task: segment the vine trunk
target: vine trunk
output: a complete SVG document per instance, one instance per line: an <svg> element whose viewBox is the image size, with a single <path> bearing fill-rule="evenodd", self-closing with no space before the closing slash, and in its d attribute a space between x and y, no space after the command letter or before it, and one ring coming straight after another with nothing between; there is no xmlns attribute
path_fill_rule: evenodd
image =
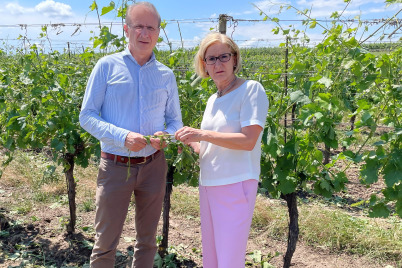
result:
<svg viewBox="0 0 402 268"><path fill-rule="evenodd" d="M298 240L299 230L298 220L297 197L297 196L295 192L288 194L282 196L283 199L286 200L288 208L289 216L289 221L288 244L286 253L284 259L284 263L283 267L285 268L289 268L291 265L291 260L294 253L296 249L296 245Z"/></svg>

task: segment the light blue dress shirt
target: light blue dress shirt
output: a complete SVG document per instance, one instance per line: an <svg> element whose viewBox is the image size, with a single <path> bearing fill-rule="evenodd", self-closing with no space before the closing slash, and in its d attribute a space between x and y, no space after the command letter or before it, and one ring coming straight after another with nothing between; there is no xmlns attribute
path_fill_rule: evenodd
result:
<svg viewBox="0 0 402 268"><path fill-rule="evenodd" d="M182 125L183 127L176 81L173 71L156 60L154 53L148 62L141 67L131 54L127 47L125 51L104 57L97 62L89 78L79 118L81 126L100 141L102 151L118 155L135 157L152 155L156 150L150 145L137 152L129 151L124 145L126 137L130 131L146 135L152 135L158 131L165 131L173 135Z"/></svg>

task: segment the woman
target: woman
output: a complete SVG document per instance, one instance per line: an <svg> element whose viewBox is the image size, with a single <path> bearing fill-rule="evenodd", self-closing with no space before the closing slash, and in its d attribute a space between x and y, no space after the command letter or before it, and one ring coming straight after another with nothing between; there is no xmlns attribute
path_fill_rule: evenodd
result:
<svg viewBox="0 0 402 268"><path fill-rule="evenodd" d="M201 42L199 50L195 58L195 69L197 74L203 78L210 77L216 85L218 91L209 98L201 125L201 129L184 127L176 132L175 138L192 147L200 156L200 170L199 187L203 256L203 268L244 268L247 243L256 197L260 170L261 142L262 132L266 119L268 107L268 100L264 89L261 84L255 81L238 78L236 74L241 66L240 50L234 41L225 35L218 33L211 33Z"/></svg>

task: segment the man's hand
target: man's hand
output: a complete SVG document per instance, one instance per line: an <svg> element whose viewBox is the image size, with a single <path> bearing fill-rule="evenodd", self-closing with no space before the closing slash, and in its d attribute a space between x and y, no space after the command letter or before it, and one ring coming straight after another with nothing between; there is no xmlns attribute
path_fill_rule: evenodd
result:
<svg viewBox="0 0 402 268"><path fill-rule="evenodd" d="M125 147L132 151L136 152L142 150L147 144L147 142L143 135L133 132L129 132L129 133L126 138L125 143Z"/></svg>
<svg viewBox="0 0 402 268"><path fill-rule="evenodd" d="M151 138L150 140L151 146L157 150L160 150L166 147L167 145L164 140L161 147L161 140L158 138ZM169 133L163 131L159 131L155 133L154 132L154 136L164 135Z"/></svg>

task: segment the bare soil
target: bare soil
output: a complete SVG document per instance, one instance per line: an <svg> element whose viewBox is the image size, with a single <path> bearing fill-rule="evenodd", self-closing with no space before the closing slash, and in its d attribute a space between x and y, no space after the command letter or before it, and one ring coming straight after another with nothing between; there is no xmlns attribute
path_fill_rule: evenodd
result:
<svg viewBox="0 0 402 268"><path fill-rule="evenodd" d="M0 267L88 267L92 244L94 240L93 222L95 211L86 212L78 209L76 231L74 235L68 235L65 230L65 222L69 217L68 204L61 204L53 206L45 205L37 206L38 202L28 213L17 214L11 210L11 200L20 195L20 203L27 203L22 192L30 191L29 187L15 188L7 185L6 180L0 180ZM171 212L169 239L170 251L176 253L176 267L202 267L202 257L201 234L199 217L176 215ZM312 247L299 240L292 261L294 267L301 268L308 267L345 268L343 267L364 268L397 267L396 263L379 263L372 259L362 256L336 253L324 248ZM250 233L247 254L260 251L264 260L274 267L283 267L283 257L286 251L287 241L278 240L269 236L266 230L252 229ZM359 167L353 166L347 169L347 176L349 180L347 191L338 195L343 203L336 205L343 207L351 213L361 214L356 209L352 209L349 205L364 199L368 200L373 193L379 193L384 183L380 181L368 188L361 184L358 177ZM133 248L135 241L135 231L133 217L134 209L131 205L120 241L116 258L116 267L131 267ZM95 181L78 184L87 191L95 191ZM2 177L19 177L18 171L8 168ZM195 193L193 189L183 186L174 187L174 191L181 191ZM255 263L249 254L247 267L261 267L261 264ZM159 226L158 234L162 234L162 217ZM19 244L18 250L14 247Z"/></svg>
<svg viewBox="0 0 402 268"><path fill-rule="evenodd" d="M93 241L93 232L91 228L94 218L94 212L78 212L78 218L76 234L72 235L66 235L62 222L69 214L67 205L49 208L49 206L37 207L31 212L24 216L25 219L32 219L30 223L14 224L21 216L10 213L6 207L0 207L0 212L3 216L1 230L9 231L9 236L0 238L1 245L0 260L0 267L23 267L21 258L16 257L14 261L4 257L4 254L12 255L16 244L25 245L25 250L19 250L26 254L25 259L30 259L32 263L47 263L43 267L88 267L89 257L91 252L90 245ZM170 224L169 243L178 256L176 263L179 267L202 267L201 239L199 218L185 217L172 214L170 218ZM333 253L325 249L314 248L299 241L293 259L293 267L326 267L330 268L353 267L375 268L386 267L384 263L380 264L368 258L354 255L340 254ZM265 231L252 229L250 236L247 253L260 251L265 259L269 259L269 263L275 267L283 267L283 256L286 251L286 241L279 241L269 237ZM120 241L116 258L116 267L130 267L135 234L132 209L129 213ZM7 199L15 189L5 187L0 185L0 204L7 204ZM249 263L246 267L261 267L261 265L253 262L249 256ZM162 233L162 221L161 219L158 234ZM358 192L361 190L357 188L352 191ZM359 187L352 184L350 188Z"/></svg>

